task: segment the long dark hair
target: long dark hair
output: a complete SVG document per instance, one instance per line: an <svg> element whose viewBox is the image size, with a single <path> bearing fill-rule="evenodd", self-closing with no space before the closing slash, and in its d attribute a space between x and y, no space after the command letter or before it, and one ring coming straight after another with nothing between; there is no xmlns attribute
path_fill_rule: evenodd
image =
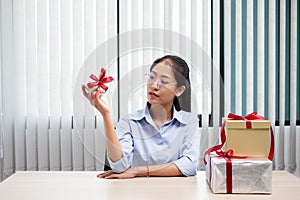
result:
<svg viewBox="0 0 300 200"><path fill-rule="evenodd" d="M167 61L173 70L177 83L177 87L185 86L186 89L185 89L184 93L180 96L179 97L175 96L173 103L173 106L174 104L176 110L178 111L182 110L190 112L191 110L191 91L189 75L189 69L187 63L181 58L177 56L171 55L167 55L163 57L156 59L153 63L150 68L150 73L154 67L159 63L164 62L162 61Z"/></svg>

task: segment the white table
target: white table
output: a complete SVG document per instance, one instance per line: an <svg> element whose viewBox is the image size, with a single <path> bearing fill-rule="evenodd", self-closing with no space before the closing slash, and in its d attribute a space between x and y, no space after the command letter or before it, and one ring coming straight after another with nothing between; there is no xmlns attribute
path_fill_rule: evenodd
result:
<svg viewBox="0 0 300 200"><path fill-rule="evenodd" d="M150 199L158 200L179 199L181 200L186 199L196 200L207 199L235 199L239 200L248 199L279 199L281 200L300 199L300 179L292 175L285 171L273 171L272 191L272 195L262 195L252 194L248 195L242 194L213 194L208 185L205 178L205 172L201 171L194 177L151 177L147 178L121 179L106 180L97 178L97 172L17 172L0 184L0 200L16 200L20 199L25 200L44 200L48 199L63 200L73 200L82 199L86 200L121 199L135 200Z"/></svg>

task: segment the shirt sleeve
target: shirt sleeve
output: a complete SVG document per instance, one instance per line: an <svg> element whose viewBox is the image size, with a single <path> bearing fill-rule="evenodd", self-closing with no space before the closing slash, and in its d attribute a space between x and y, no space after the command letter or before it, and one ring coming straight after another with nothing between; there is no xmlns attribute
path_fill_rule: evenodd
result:
<svg viewBox="0 0 300 200"><path fill-rule="evenodd" d="M178 160L174 161L174 163L178 168L184 176L192 176L197 174L198 160L199 156L200 142L200 133L198 129L198 120L196 116L192 117L191 121L186 125L186 135L184 141L184 143L181 148L180 152L180 156Z"/></svg>
<svg viewBox="0 0 300 200"><path fill-rule="evenodd" d="M131 166L132 160L133 144L133 140L131 132L131 130L128 117L123 117L125 118L121 118L116 128L116 133L119 139L119 141L121 145L123 153L121 159L115 162L111 161L109 157L108 158L109 163L111 168L113 172L120 173L126 170Z"/></svg>

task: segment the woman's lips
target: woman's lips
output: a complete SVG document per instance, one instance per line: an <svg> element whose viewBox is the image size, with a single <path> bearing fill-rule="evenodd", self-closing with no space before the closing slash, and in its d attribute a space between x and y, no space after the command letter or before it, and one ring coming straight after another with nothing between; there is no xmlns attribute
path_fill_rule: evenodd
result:
<svg viewBox="0 0 300 200"><path fill-rule="evenodd" d="M153 92L149 92L150 99L151 98L155 98L159 96Z"/></svg>

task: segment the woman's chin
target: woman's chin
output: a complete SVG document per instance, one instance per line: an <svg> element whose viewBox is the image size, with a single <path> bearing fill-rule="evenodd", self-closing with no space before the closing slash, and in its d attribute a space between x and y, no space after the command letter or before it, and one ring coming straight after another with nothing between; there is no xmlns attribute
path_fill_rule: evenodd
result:
<svg viewBox="0 0 300 200"><path fill-rule="evenodd" d="M159 101L156 100L151 98L148 98L148 102L152 105L156 104L160 104Z"/></svg>

